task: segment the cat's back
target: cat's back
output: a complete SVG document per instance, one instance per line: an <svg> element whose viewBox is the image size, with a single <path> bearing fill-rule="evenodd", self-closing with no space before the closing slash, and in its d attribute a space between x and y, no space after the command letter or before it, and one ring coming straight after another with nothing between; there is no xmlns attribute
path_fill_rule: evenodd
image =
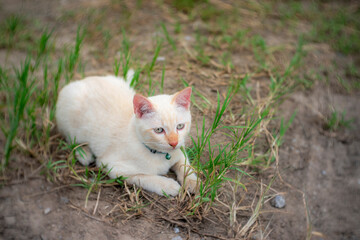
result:
<svg viewBox="0 0 360 240"><path fill-rule="evenodd" d="M77 129L89 128L93 130L106 126L112 126L115 124L119 124L125 126L130 120L133 114L133 106L132 101L135 94L134 90L130 88L129 84L122 79L114 76L96 77L88 77L82 80L72 82L64 87L59 94L56 113L56 118L59 130L65 134L70 134L70 130Z"/></svg>
<svg viewBox="0 0 360 240"><path fill-rule="evenodd" d="M133 97L135 93L133 89L128 86L130 85L121 78L113 76L92 76L86 78L82 80L75 81L65 86L61 92L69 91L76 95L80 97L84 95L89 98L96 98L100 97L101 99L107 101L104 98L121 96L125 98L126 97Z"/></svg>

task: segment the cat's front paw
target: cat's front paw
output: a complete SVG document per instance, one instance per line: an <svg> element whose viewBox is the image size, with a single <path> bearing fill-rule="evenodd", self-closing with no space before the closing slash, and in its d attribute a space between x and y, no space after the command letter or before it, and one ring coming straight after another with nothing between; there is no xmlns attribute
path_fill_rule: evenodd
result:
<svg viewBox="0 0 360 240"><path fill-rule="evenodd" d="M160 185L161 190L157 193L160 195L166 195L164 194L171 196L177 196L181 187L179 184L179 183L172 179L166 178L167 180L162 182L161 187Z"/></svg>

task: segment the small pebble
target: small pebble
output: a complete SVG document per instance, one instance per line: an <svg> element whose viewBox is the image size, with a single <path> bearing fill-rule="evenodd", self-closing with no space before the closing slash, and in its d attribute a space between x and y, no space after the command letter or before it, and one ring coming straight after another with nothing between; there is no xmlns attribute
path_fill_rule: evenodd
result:
<svg viewBox="0 0 360 240"><path fill-rule="evenodd" d="M45 216L46 215L50 213L51 212L51 208L45 208L44 211Z"/></svg>
<svg viewBox="0 0 360 240"><path fill-rule="evenodd" d="M4 219L6 224L9 225L14 225L16 222L16 218L13 216L9 216L11 217L5 217Z"/></svg>
<svg viewBox="0 0 360 240"><path fill-rule="evenodd" d="M284 196L280 195L278 195L274 197L270 202L271 206L275 207L276 208L284 208L286 204Z"/></svg>
<svg viewBox="0 0 360 240"><path fill-rule="evenodd" d="M174 226L174 231L175 233L179 233L180 232L179 228L175 227Z"/></svg>
<svg viewBox="0 0 360 240"><path fill-rule="evenodd" d="M185 40L190 41L194 39L190 36L185 36Z"/></svg>
<svg viewBox="0 0 360 240"><path fill-rule="evenodd" d="M65 204L69 203L69 199L66 197L61 196L60 199L61 202Z"/></svg>
<svg viewBox="0 0 360 240"><path fill-rule="evenodd" d="M325 170L322 170L321 173L322 175L326 175L327 174Z"/></svg>
<svg viewBox="0 0 360 240"><path fill-rule="evenodd" d="M165 57L161 56L157 57L156 61L165 61Z"/></svg>
<svg viewBox="0 0 360 240"><path fill-rule="evenodd" d="M182 237L180 236L175 236L177 237L174 237L170 240L182 240Z"/></svg>
<svg viewBox="0 0 360 240"><path fill-rule="evenodd" d="M41 240L47 240L48 239L45 235L41 234L40 237Z"/></svg>
<svg viewBox="0 0 360 240"><path fill-rule="evenodd" d="M360 179L357 180L359 181L357 181L360 186Z"/></svg>

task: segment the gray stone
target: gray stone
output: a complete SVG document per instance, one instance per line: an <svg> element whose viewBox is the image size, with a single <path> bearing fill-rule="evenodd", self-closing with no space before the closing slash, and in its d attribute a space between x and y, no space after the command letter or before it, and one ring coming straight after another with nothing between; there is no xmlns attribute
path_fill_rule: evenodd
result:
<svg viewBox="0 0 360 240"><path fill-rule="evenodd" d="M45 235L41 234L40 237L41 240L48 240L48 239Z"/></svg>
<svg viewBox="0 0 360 240"><path fill-rule="evenodd" d="M182 237L180 236L175 236L177 237L174 237L170 240L182 240Z"/></svg>
<svg viewBox="0 0 360 240"><path fill-rule="evenodd" d="M45 216L46 215L50 213L51 212L51 208L45 208L44 211Z"/></svg>
<svg viewBox="0 0 360 240"><path fill-rule="evenodd" d="M174 227L174 231L175 233L179 233L180 231L178 227Z"/></svg>
<svg viewBox="0 0 360 240"><path fill-rule="evenodd" d="M157 57L156 61L165 61L165 57L164 56L161 56Z"/></svg>
<svg viewBox="0 0 360 240"><path fill-rule="evenodd" d="M60 199L61 202L65 204L69 203L69 199L66 197L61 196Z"/></svg>
<svg viewBox="0 0 360 240"><path fill-rule="evenodd" d="M280 195L278 195L274 197L270 202L271 205L276 208L284 208L286 204L284 196Z"/></svg>

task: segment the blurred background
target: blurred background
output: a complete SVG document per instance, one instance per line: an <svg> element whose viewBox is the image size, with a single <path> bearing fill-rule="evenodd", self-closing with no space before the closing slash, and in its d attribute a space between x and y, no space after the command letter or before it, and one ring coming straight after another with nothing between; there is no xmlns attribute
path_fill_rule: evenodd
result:
<svg viewBox="0 0 360 240"><path fill-rule="evenodd" d="M359 239L360 163L360 118L360 68L360 3L356 1L316 1L156 0L150 1L90 0L86 1L52 0L0 0L0 7L0 139L2 162L0 181L0 237L7 239L174 239ZM95 75L111 75L124 76L131 67L137 72L131 84L137 91L145 95L173 93L187 86L193 86L192 111L193 125L187 151L204 184L198 196L183 196L173 199L161 198L108 179L105 173L94 167L84 169L72 158L75 145L65 143L57 132L54 116L58 91L68 82ZM286 205L279 208L275 201L278 195ZM199 134L204 128L207 135Z"/></svg>

